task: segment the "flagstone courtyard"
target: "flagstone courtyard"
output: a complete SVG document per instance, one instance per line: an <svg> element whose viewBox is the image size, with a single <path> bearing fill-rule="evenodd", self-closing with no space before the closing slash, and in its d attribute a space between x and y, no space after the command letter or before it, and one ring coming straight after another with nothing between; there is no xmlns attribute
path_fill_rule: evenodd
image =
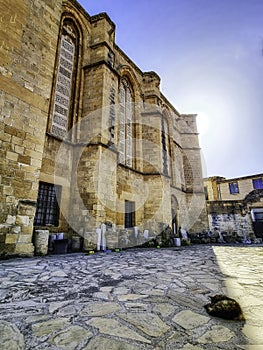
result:
<svg viewBox="0 0 263 350"><path fill-rule="evenodd" d="M163 350L240 349L263 350L263 246L191 246L169 249L138 249L123 251L119 253L73 254L4 260L0 261L0 349L21 349L132 350ZM209 302L209 296L219 293L223 293L235 298L240 304L246 317L246 322L229 321L209 316L203 306Z"/></svg>

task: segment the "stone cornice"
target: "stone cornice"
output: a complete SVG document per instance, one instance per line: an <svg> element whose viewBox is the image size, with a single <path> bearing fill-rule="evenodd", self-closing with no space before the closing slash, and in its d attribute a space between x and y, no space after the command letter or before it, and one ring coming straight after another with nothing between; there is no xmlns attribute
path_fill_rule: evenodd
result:
<svg viewBox="0 0 263 350"><path fill-rule="evenodd" d="M183 150L191 150L189 151L193 150L191 151L195 150L193 151L199 151L202 149L199 147L182 147Z"/></svg>
<svg viewBox="0 0 263 350"><path fill-rule="evenodd" d="M84 70L89 70L95 67L101 66L102 65L106 65L113 73L119 77L120 76L116 69L108 62L105 60L101 60L90 64L88 64L84 66L83 67Z"/></svg>

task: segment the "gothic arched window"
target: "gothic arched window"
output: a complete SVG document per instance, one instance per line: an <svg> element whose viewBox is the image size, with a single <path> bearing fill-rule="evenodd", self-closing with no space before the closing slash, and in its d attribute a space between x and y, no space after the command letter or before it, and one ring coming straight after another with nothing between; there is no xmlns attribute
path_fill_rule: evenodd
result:
<svg viewBox="0 0 263 350"><path fill-rule="evenodd" d="M119 96L120 107L119 122L120 129L119 140L119 162L128 166L132 167L133 149L133 121L134 109L131 90L130 86L126 80L122 80L120 85Z"/></svg>
<svg viewBox="0 0 263 350"><path fill-rule="evenodd" d="M169 171L168 161L169 151L169 146L168 131L168 127L166 119L162 116L161 123L161 133L162 151L163 169L163 173L166 175L168 175Z"/></svg>
<svg viewBox="0 0 263 350"><path fill-rule="evenodd" d="M63 139L66 135L72 125L72 120L71 116L73 108L72 106L74 85L76 70L76 64L78 36L75 28L72 22L66 19L63 24L58 50L57 65L57 71L54 91L53 94L53 99L51 127L51 133L56 136Z"/></svg>

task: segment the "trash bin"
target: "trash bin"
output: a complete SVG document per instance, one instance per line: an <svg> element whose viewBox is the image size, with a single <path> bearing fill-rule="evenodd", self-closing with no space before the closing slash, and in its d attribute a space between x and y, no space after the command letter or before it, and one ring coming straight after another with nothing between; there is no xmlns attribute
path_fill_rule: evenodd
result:
<svg viewBox="0 0 263 350"><path fill-rule="evenodd" d="M56 239L58 240L54 240L54 253L57 254L65 254L67 253L68 243L68 239L58 239L60 240Z"/></svg>

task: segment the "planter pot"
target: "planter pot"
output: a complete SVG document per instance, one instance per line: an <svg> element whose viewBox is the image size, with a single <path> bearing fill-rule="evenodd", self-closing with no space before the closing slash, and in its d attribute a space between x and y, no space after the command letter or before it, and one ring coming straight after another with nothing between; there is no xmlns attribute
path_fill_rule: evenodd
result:
<svg viewBox="0 0 263 350"><path fill-rule="evenodd" d="M174 245L177 247L181 246L181 239L179 238L174 238Z"/></svg>

